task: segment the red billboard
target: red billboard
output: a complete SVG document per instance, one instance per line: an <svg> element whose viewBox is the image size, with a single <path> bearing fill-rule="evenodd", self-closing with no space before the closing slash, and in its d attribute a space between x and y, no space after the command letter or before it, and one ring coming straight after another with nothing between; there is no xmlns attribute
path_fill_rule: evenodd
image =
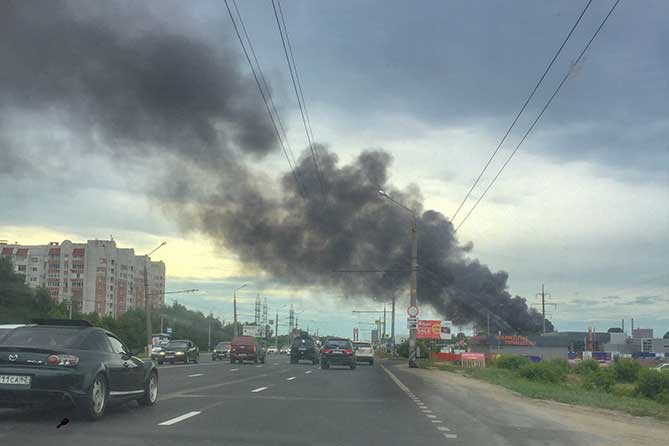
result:
<svg viewBox="0 0 669 446"><path fill-rule="evenodd" d="M441 339L441 320L419 320L417 324L416 339Z"/></svg>

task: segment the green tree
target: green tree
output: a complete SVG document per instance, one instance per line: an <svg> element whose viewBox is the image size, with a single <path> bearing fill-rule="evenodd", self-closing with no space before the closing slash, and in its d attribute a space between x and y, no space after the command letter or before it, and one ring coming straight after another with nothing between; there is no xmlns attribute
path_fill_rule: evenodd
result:
<svg viewBox="0 0 669 446"><path fill-rule="evenodd" d="M25 283L25 275L14 272L14 266L9 258L0 258L0 323L26 323L35 318L61 318L67 316L67 307L63 304L59 304L53 301L48 290L43 288L33 289Z"/></svg>

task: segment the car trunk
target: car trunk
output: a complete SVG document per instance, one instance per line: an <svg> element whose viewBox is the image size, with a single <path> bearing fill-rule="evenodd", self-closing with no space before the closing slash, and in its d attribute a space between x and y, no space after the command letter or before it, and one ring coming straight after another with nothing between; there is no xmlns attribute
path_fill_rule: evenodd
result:
<svg viewBox="0 0 669 446"><path fill-rule="evenodd" d="M0 367L14 366L27 367L45 365L47 364L47 358L52 355L62 354L63 352L58 350L54 350L35 347L7 346L0 346Z"/></svg>

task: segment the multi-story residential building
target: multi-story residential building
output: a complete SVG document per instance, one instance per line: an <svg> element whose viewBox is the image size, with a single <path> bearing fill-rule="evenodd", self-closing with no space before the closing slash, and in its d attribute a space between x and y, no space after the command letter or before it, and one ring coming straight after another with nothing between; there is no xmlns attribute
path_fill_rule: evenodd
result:
<svg viewBox="0 0 669 446"><path fill-rule="evenodd" d="M165 279L165 265L162 261L154 262L143 256L136 256L133 248L117 248L115 240L90 240L85 243L76 243L66 240L61 243L52 242L47 245L30 246L0 242L0 256L11 258L17 272L25 275L27 284L33 287L44 287L48 289L54 301L72 303L73 307L84 313L96 312L100 315L110 315L115 317L134 307L145 307L144 272L147 268L149 289L148 294L154 308L164 305Z"/></svg>

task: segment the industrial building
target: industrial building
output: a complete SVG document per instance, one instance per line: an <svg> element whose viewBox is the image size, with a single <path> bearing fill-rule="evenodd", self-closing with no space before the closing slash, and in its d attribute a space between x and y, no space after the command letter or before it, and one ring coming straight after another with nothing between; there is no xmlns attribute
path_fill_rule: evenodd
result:
<svg viewBox="0 0 669 446"><path fill-rule="evenodd" d="M149 288L148 292L153 308L164 305L165 279L165 264L161 261L157 262L149 261L148 257L135 255L134 248L117 248L115 240L89 240L85 243L76 243L66 240L61 243L53 242L46 245L25 245L0 242L0 256L11 258L16 272L25 275L26 284L32 287L44 287L48 289L54 301L71 304L74 309L84 313L94 313L115 317L134 307L145 307L144 273L146 267Z"/></svg>

